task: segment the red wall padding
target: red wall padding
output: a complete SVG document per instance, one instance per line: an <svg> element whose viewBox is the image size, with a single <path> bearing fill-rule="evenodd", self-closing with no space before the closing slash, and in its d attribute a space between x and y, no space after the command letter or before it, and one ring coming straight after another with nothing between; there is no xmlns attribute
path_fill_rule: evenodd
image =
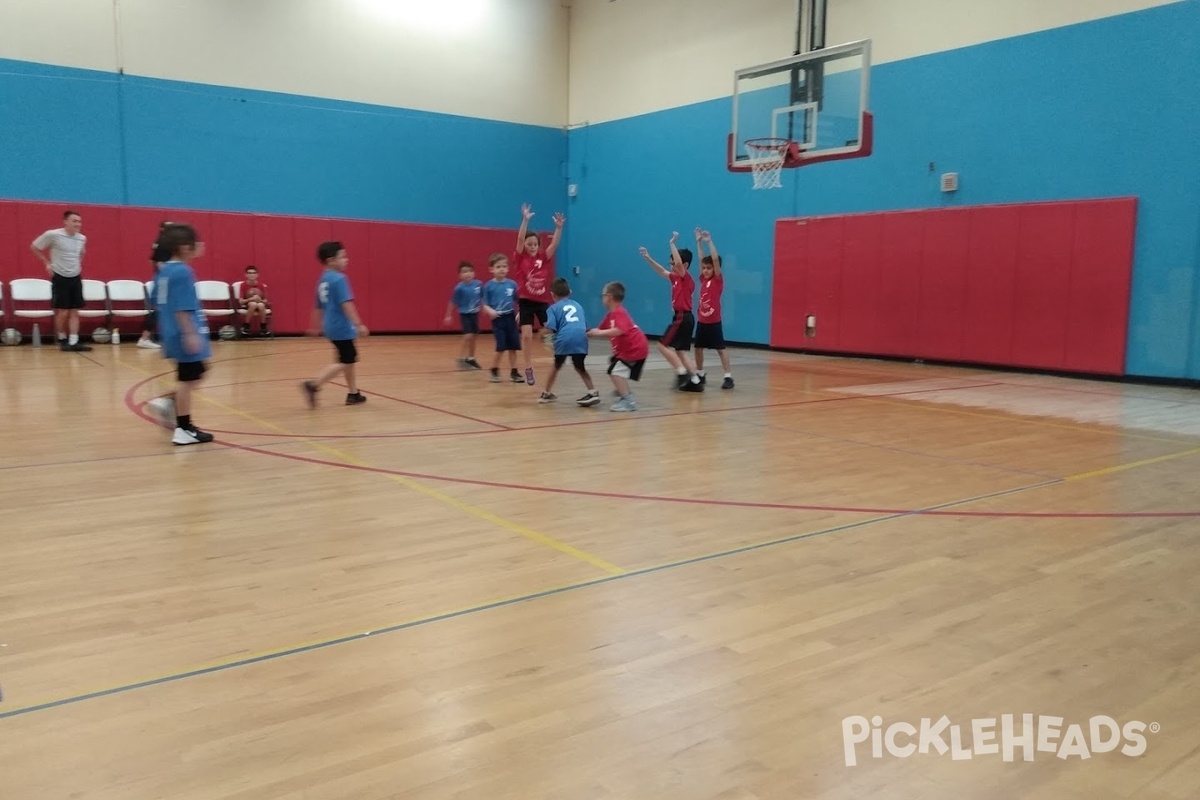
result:
<svg viewBox="0 0 1200 800"><path fill-rule="evenodd" d="M778 220L776 230L771 345L782 348L933 359L1100 374L1123 374L1137 209L1136 197L1093 200L906 211ZM816 316L815 336L805 336L806 316Z"/></svg>
<svg viewBox="0 0 1200 800"><path fill-rule="evenodd" d="M89 237L83 276L99 280L127 279L148 280L153 276L148 254L162 220L169 219L194 224L205 243L205 255L192 264L199 279L241 280L246 265L255 264L269 288L277 333L297 333L306 330L315 298L315 285L322 268L315 258L319 242L332 238L344 242L351 261L348 272L364 322L374 331L407 333L457 330L457 318L449 328L442 322L457 276L457 265L462 259L474 263L478 280L490 279L486 260L493 251L512 255L517 229L497 229L232 213L87 205L74 205L84 219L83 232ZM60 226L64 205L18 201L0 201L0 281L24 277L45 277L44 271L28 249L42 231ZM5 290L5 307L12 308Z"/></svg>

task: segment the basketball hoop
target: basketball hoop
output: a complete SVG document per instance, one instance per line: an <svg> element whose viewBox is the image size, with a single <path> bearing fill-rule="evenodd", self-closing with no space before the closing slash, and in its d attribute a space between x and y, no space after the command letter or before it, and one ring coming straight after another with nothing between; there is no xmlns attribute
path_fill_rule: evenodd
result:
<svg viewBox="0 0 1200 800"><path fill-rule="evenodd" d="M781 188L781 172L788 152L792 145L791 140L779 138L759 138L747 140L744 145L750 157L749 162L753 178L753 189Z"/></svg>

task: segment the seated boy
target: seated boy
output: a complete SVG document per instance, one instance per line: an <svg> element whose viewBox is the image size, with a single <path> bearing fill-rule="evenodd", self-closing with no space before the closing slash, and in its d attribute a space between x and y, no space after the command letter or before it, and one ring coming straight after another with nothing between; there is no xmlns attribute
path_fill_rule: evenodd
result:
<svg viewBox="0 0 1200 800"><path fill-rule="evenodd" d="M252 265L246 268L244 280L239 287L237 301L245 316L241 332L243 336L250 336L252 328L252 323L257 319L261 336L270 336L269 323L270 304L267 298L267 288L265 284L260 282L258 268Z"/></svg>

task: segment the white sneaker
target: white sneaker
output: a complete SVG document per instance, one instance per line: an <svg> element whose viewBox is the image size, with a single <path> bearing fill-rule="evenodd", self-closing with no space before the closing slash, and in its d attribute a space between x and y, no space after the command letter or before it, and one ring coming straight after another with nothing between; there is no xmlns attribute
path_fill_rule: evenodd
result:
<svg viewBox="0 0 1200 800"><path fill-rule="evenodd" d="M178 446L188 445L211 442L214 438L212 434L201 431L195 428L187 429L175 427L172 443Z"/></svg>
<svg viewBox="0 0 1200 800"><path fill-rule="evenodd" d="M176 414L174 400L169 397L160 397L151 400L146 404L148 411L158 420L159 424L166 428L171 429L176 428Z"/></svg>
<svg viewBox="0 0 1200 800"><path fill-rule="evenodd" d="M150 339L138 339L137 347L144 349L157 350L161 350L161 345Z"/></svg>

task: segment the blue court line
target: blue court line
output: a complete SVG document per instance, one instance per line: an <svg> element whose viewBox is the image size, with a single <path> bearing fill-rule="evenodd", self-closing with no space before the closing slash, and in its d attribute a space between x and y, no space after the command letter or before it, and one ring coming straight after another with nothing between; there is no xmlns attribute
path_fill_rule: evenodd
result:
<svg viewBox="0 0 1200 800"><path fill-rule="evenodd" d="M505 607L608 583L656 573L863 527L900 518L920 515L925 512L971 503L1063 483L1060 478L927 507L836 526L677 561L566 585L381 628L376 630L354 634L229 662L78 695L0 713L0 720L206 675L309 652Z"/></svg>

